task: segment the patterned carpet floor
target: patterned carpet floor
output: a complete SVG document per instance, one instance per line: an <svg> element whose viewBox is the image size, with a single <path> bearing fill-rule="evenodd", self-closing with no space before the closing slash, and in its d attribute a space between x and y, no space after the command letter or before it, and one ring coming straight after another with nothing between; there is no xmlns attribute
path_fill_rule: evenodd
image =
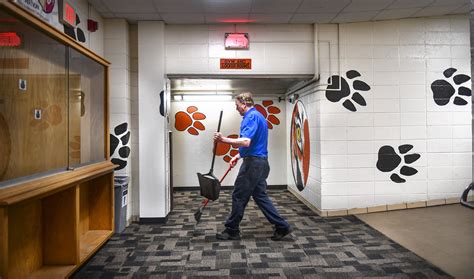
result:
<svg viewBox="0 0 474 279"><path fill-rule="evenodd" d="M400 278L451 278L449 275L388 238L353 216L323 218L314 213L287 191L283 190L269 190L269 194L281 214L294 227L294 231L282 241L275 242L269 239L273 231L272 227L252 200L248 204L244 218L241 224L242 239L237 241L217 241L214 234L224 229L223 224L231 206L231 191L222 191L220 199L209 204L203 214L200 222L196 224L194 214L202 199L196 191L178 192L174 194L174 208L166 224L130 225L123 233L114 235L103 248L98 251L84 267L75 274L73 278L267 278L365 278L369 277Z"/></svg>

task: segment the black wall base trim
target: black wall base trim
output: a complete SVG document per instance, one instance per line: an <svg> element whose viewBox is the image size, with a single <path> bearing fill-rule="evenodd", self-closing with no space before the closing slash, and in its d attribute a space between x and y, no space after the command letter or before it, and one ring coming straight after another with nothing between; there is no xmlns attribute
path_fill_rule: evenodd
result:
<svg viewBox="0 0 474 279"><path fill-rule="evenodd" d="M165 217L149 218L139 218L139 223L142 224L163 224L167 223L169 214Z"/></svg>
<svg viewBox="0 0 474 279"><path fill-rule="evenodd" d="M200 187L196 187L194 186L190 187L180 186L175 186L174 188L173 186L173 191L196 191L200 190ZM285 190L289 187L286 185L267 185L267 189L276 190ZM233 190L234 186L222 186L221 189L224 190Z"/></svg>

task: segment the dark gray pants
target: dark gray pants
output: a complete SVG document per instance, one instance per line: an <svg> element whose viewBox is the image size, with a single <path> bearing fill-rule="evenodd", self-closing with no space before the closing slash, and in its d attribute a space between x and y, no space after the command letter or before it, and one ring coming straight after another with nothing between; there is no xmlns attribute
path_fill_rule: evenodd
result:
<svg viewBox="0 0 474 279"><path fill-rule="evenodd" d="M239 225L243 217L245 208L251 196L270 223L274 224L276 229L287 229L291 226L281 217L268 196L266 191L267 185L266 180L269 174L270 169L267 158L259 157L245 157L241 166L234 185L235 185L232 195L232 210L230 216L226 219L225 227L231 232L239 232Z"/></svg>

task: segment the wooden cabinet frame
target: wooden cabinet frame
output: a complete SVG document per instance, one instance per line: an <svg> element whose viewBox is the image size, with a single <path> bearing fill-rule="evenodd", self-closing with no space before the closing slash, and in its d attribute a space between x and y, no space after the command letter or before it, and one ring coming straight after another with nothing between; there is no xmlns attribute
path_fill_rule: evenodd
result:
<svg viewBox="0 0 474 279"><path fill-rule="evenodd" d="M114 188L113 173L115 166L110 161L108 90L108 68L110 63L61 32L10 1L0 0L0 8L5 10L56 40L76 50L100 64L104 66L104 155L105 161L62 172L54 175L45 176L2 188L0 188L0 278L63 278L68 277L90 258L113 234L114 226Z"/></svg>

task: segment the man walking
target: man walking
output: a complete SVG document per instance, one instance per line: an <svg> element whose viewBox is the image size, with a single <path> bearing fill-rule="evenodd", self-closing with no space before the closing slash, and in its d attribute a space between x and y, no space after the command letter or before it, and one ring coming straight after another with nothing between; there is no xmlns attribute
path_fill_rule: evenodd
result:
<svg viewBox="0 0 474 279"><path fill-rule="evenodd" d="M235 102L237 110L243 118L240 129L240 137L236 139L225 137L219 132L214 133L214 140L221 142L230 144L234 147L239 147L239 154L232 158L230 163L233 168L239 159L244 158L234 185L234 189L232 195L232 210L226 221L225 225L226 229L222 232L216 235L216 239L227 240L236 240L240 239L240 232L239 225L243 217L246 206L251 196L270 223L272 223L275 227L274 233L271 239L276 241L280 240L291 232L291 227L279 214L267 194L266 189L267 185L266 180L269 174L270 168L268 162L268 153L267 149L268 141L268 127L265 118L253 107L254 103L253 98L251 93L247 92L238 95Z"/></svg>

